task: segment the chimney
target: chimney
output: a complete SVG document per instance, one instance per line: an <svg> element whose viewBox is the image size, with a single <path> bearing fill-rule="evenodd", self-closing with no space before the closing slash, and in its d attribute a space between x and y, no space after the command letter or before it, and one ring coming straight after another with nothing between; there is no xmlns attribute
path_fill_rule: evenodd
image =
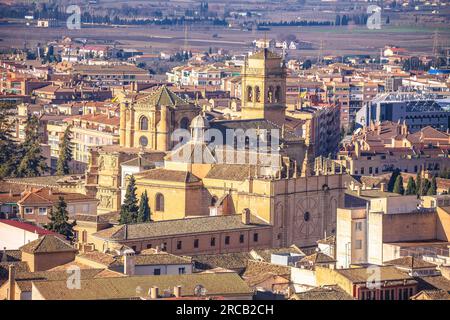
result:
<svg viewBox="0 0 450 320"><path fill-rule="evenodd" d="M157 246L155 248L155 253L158 253L156 254L160 253L160 248L161 247Z"/></svg>
<svg viewBox="0 0 450 320"><path fill-rule="evenodd" d="M386 182L385 184L384 182L380 184L380 191L382 192L386 192Z"/></svg>
<svg viewBox="0 0 450 320"><path fill-rule="evenodd" d="M1 262L7 262L6 247L3 248L3 253L2 257Z"/></svg>
<svg viewBox="0 0 450 320"><path fill-rule="evenodd" d="M241 217L242 221L243 224L248 225L250 224L250 218L251 212L250 214L250 209L246 208L247 209L244 209Z"/></svg>
<svg viewBox="0 0 450 320"><path fill-rule="evenodd" d="M152 287L151 287L150 291L150 295L151 299L157 299L159 295L159 288L155 286L154 286Z"/></svg>
<svg viewBox="0 0 450 320"><path fill-rule="evenodd" d="M356 186L357 195L360 196L361 196L361 187L360 186Z"/></svg>
<svg viewBox="0 0 450 320"><path fill-rule="evenodd" d="M356 140L354 144L354 149L356 157L359 158L361 153L360 150L360 145L358 141Z"/></svg>
<svg viewBox="0 0 450 320"><path fill-rule="evenodd" d="M8 300L15 300L15 278L16 272L15 267L14 265L10 265L9 268L8 288Z"/></svg>
<svg viewBox="0 0 450 320"><path fill-rule="evenodd" d="M174 296L177 298L181 298L181 288L183 288L179 285L177 286L175 286L174 289Z"/></svg>
<svg viewBox="0 0 450 320"><path fill-rule="evenodd" d="M49 195L51 196L53 193L52 188L49 188Z"/></svg>
<svg viewBox="0 0 450 320"><path fill-rule="evenodd" d="M129 276L133 276L135 273L135 259L136 261L135 253L133 252L126 252L124 255L124 274L128 275Z"/></svg>

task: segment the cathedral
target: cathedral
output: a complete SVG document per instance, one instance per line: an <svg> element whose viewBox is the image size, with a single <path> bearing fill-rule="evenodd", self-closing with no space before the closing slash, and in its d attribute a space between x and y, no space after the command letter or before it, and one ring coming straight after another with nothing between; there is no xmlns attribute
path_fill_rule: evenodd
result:
<svg viewBox="0 0 450 320"><path fill-rule="evenodd" d="M301 246L312 246L320 239L335 232L337 207L343 203L345 177L334 170L323 171L316 175L313 168L314 163L304 138L285 127L286 89L286 73L282 58L266 49L248 57L242 71L242 101L241 120L218 120L201 111L199 107L180 98L167 87L162 86L143 96L133 95L121 105L120 146L99 148L93 155L88 178L97 190L97 198L111 194L111 200L103 200L98 208L107 211L120 210L120 192L124 190L130 174L135 176L138 198L145 190L148 195L152 219L158 221L202 216L239 214L247 210L253 215L273 226L272 245L278 247L294 244ZM253 130L256 134L256 141L244 136L242 144L237 143L238 138L219 140L209 134L211 130L222 133ZM175 144L169 135L178 128L191 130L191 140ZM140 166L133 172L125 173L122 168L131 162L139 163L146 162L150 165L146 168ZM272 142L274 129L277 134L276 144L270 143L268 149L253 148L264 142ZM114 162L114 167L102 165L105 161ZM261 161L270 158L269 162Z"/></svg>

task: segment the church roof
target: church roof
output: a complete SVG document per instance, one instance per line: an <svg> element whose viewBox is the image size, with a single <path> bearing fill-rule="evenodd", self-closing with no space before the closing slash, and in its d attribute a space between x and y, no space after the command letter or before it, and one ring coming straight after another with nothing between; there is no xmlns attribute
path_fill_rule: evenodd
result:
<svg viewBox="0 0 450 320"><path fill-rule="evenodd" d="M106 240L115 241L141 239L177 236L192 234L212 233L226 231L247 230L251 229L270 228L270 225L252 214L250 218L250 224L246 224L242 223L242 218L240 214L235 214L231 215L207 216L193 218L170 220L133 224L116 226L96 232L93 236Z"/></svg>
<svg viewBox="0 0 450 320"><path fill-rule="evenodd" d="M272 130L280 130L280 141L289 141L293 142L303 140L303 138L297 134L288 127L284 127L284 138L281 137L283 128L275 123L265 119L242 119L240 120L224 120L211 122L210 124L212 128L217 129L221 131L224 137L226 137L226 130L229 129L238 130L236 129L241 129L245 131L249 129Z"/></svg>
<svg viewBox="0 0 450 320"><path fill-rule="evenodd" d="M164 181L178 182L187 183L193 183L198 182L201 180L193 174L188 171L169 170L161 168L157 168L137 174L136 177L141 178L153 180Z"/></svg>
<svg viewBox="0 0 450 320"><path fill-rule="evenodd" d="M250 171L248 165L238 164L215 164L207 174L205 178L212 179L226 180L239 181L243 181L249 178L249 171L254 173L254 166L250 166Z"/></svg>
<svg viewBox="0 0 450 320"><path fill-rule="evenodd" d="M195 163L212 164L217 162L207 144L193 141L189 141L189 142L174 150L166 156L165 160L183 163Z"/></svg>
<svg viewBox="0 0 450 320"><path fill-rule="evenodd" d="M148 95L137 101L147 103L153 106L166 106L175 108L181 105L188 105L189 103L170 90L166 85L163 85L158 87Z"/></svg>

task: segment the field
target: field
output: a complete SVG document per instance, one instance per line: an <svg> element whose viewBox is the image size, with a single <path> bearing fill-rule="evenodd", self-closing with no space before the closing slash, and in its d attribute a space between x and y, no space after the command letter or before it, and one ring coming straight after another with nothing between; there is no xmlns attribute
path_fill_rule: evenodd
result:
<svg viewBox="0 0 450 320"><path fill-rule="evenodd" d="M313 43L313 49L292 51L288 53L293 57L316 57L322 42L323 55L334 54L340 55L351 54L378 54L379 50L386 45L394 45L406 48L414 52L431 53L433 45L433 35L436 29L439 33L440 45L449 45L450 30L442 28L438 29L422 27L384 27L380 30L370 30L364 27L351 25L339 27L274 27L268 32L247 32L220 27L191 27L188 31L187 41L189 48L194 51L208 50L209 47L228 49L235 53L245 52L251 49L251 43L254 39L267 37L276 39L287 34L294 34L299 40ZM63 27L53 28L38 28L25 25L21 23L0 24L0 48L18 47L23 48L25 41L29 47L60 39L65 36L87 39L91 42L100 42L105 41L116 42L119 47L135 48L148 53L153 53L163 51L176 51L184 48L185 40L185 31L183 27L135 26L120 27L102 26L84 26L79 30L69 30Z"/></svg>

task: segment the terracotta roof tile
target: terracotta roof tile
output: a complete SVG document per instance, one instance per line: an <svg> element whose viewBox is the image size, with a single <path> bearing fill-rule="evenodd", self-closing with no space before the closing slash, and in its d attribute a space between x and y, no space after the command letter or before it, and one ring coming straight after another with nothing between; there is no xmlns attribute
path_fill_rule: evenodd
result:
<svg viewBox="0 0 450 320"><path fill-rule="evenodd" d="M181 293L182 297L190 297L194 296L194 290L197 285L202 285L206 290L206 296L221 296L252 295L252 291L236 273L218 273L214 274L202 273L195 274L171 275L145 276L120 277L112 278L101 278L81 280L81 290L71 290L67 288L66 281L42 281L34 282L35 287L45 299L54 300L82 300L115 299L127 299L143 297L149 298L148 295L150 288L155 286L161 289L159 294L163 294L162 291L168 288L172 291L175 286L181 286Z"/></svg>
<svg viewBox="0 0 450 320"><path fill-rule="evenodd" d="M294 300L354 300L354 298L343 290L338 286L325 286L323 287L314 288L308 291L300 293L295 294L289 299Z"/></svg>
<svg viewBox="0 0 450 320"><path fill-rule="evenodd" d="M201 180L191 173L186 171L180 171L157 168L157 169L148 170L135 175L137 180L141 179L146 179L162 181L166 181L186 183L193 183L198 182Z"/></svg>
<svg viewBox="0 0 450 320"><path fill-rule="evenodd" d="M118 241L128 239L126 240L145 238L169 236L175 235L197 233L204 233L229 230L250 229L266 227L271 226L253 215L251 217L251 224L243 224L241 220L241 215L226 215L224 216L212 216L162 221L117 226L94 233L93 236L103 239L115 240Z"/></svg>
<svg viewBox="0 0 450 320"><path fill-rule="evenodd" d="M74 252L78 251L68 243L57 236L51 235L44 235L38 239L28 243L20 248L20 251L33 254L38 253L66 252Z"/></svg>

